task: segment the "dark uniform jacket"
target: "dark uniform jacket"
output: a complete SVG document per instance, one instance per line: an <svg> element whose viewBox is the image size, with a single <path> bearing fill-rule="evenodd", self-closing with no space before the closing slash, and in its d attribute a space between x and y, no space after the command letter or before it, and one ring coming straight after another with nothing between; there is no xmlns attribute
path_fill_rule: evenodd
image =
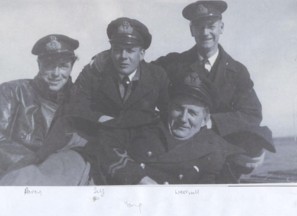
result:
<svg viewBox="0 0 297 216"><path fill-rule="evenodd" d="M98 68L95 63L87 65L83 70L77 79L75 85L76 92L68 110L64 112L81 117L94 122L98 122L99 116L106 115L114 117L115 119L108 122L105 126L117 128L122 128L137 127L143 125L149 124L155 121L157 117L155 108L157 107L161 112L166 112L168 99L167 89L169 81L165 72L161 67L142 61L139 66L140 78L138 81L132 82L132 92L127 100L124 102L120 95L118 85L116 79L116 72L111 61L104 64L104 67Z"/></svg>
<svg viewBox="0 0 297 216"><path fill-rule="evenodd" d="M166 127L160 124L145 130L139 130L133 141L127 144L123 141L127 138L123 136L109 134L109 138L106 133L101 137L103 149L98 150L102 154L100 157L102 167L107 177L107 184L137 184L145 176L149 176L160 184L166 183L173 184L186 184L209 183L215 183L220 174L222 168L224 164L226 157L235 153L242 153L241 149L227 142L211 130L204 128L190 139L183 141L177 140L170 135ZM117 139L112 141L111 138Z"/></svg>
<svg viewBox="0 0 297 216"><path fill-rule="evenodd" d="M71 81L68 82L60 93L56 94L44 89L44 82L36 78L33 80L28 79L22 80L18 80L4 83L0 85L0 173L5 170L11 165L19 161L25 156L37 152L44 144L44 139L48 131L55 113L59 105L64 99L72 85Z"/></svg>
<svg viewBox="0 0 297 216"><path fill-rule="evenodd" d="M116 72L111 61L109 51L105 51L106 59L103 64L97 64L99 56L95 56L93 61L85 67L78 77L71 92L71 96L67 102L63 104L58 112L55 122L46 140L47 146L37 153L40 160L42 160L50 154L63 147L68 144L70 137L66 135L75 131L89 140L94 138L101 127L111 130L116 129L132 129L152 124L158 120L160 116L156 111L156 106L160 111L161 115L164 117L167 109L168 97L167 88L169 83L166 73L161 67L142 61L138 68L140 75L139 81L132 81L132 91L128 99L124 103L121 97L117 81ZM114 117L114 119L102 124L98 122L99 116L106 115ZM98 137L99 141L102 138Z"/></svg>
<svg viewBox="0 0 297 216"><path fill-rule="evenodd" d="M219 46L219 55L210 73L209 82L210 87L215 106L211 111L211 117L216 130L223 136L236 132L250 125L259 125L262 119L262 108L257 96L253 88L253 83L245 66L234 60L231 56L227 54L221 46ZM164 57L157 59L154 63L163 67L167 72L169 78L174 83L184 80L186 76L188 76L193 73L198 73L201 68L196 47L182 53L171 53Z"/></svg>

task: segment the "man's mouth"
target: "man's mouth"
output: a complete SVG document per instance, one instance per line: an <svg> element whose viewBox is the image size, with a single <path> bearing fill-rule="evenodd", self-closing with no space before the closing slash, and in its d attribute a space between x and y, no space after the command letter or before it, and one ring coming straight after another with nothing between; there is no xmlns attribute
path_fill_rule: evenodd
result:
<svg viewBox="0 0 297 216"><path fill-rule="evenodd" d="M190 127L186 125L182 124L177 124L173 127L176 129L182 130L187 129L191 128Z"/></svg>
<svg viewBox="0 0 297 216"><path fill-rule="evenodd" d="M129 64L127 63L121 63L118 65L122 68L129 66Z"/></svg>
<svg viewBox="0 0 297 216"><path fill-rule="evenodd" d="M202 38L201 41L204 42L208 42L212 41L212 38Z"/></svg>
<svg viewBox="0 0 297 216"><path fill-rule="evenodd" d="M62 81L61 79L56 79L58 80L49 80L49 84L54 85L56 85Z"/></svg>

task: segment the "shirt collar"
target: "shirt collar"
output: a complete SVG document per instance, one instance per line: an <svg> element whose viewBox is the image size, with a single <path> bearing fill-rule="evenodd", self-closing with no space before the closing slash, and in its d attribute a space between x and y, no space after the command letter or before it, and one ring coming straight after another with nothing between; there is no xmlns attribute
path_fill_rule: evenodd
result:
<svg viewBox="0 0 297 216"><path fill-rule="evenodd" d="M136 72L138 71L136 68L136 70L132 72L132 73L128 75L130 81L135 81L139 80L139 73ZM123 79L124 75L119 75L121 80Z"/></svg>
<svg viewBox="0 0 297 216"><path fill-rule="evenodd" d="M210 64L212 68L219 54L219 49L217 49L217 50L212 56L208 58L209 64L210 62ZM198 57L201 62L204 58L199 54L198 53Z"/></svg>

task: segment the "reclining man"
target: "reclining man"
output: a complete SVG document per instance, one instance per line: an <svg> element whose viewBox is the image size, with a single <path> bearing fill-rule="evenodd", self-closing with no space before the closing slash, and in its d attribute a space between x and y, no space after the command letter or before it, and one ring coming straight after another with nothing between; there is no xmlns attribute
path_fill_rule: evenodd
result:
<svg viewBox="0 0 297 216"><path fill-rule="evenodd" d="M228 171L224 168L228 158L235 155L247 153L251 149L245 149L229 143L212 130L206 128L206 123L209 117L209 110L213 105L212 98L206 86L198 79L194 80L187 80L188 83L174 86L170 90L171 99L169 107L168 117L166 122L161 122L157 127L153 127L149 136L139 136L130 143L124 143L122 137L113 136L113 141L110 136L104 139L105 134L101 134L101 144L97 150L102 168L106 176L107 184L185 184L224 183L224 177ZM271 141L271 131L267 128L255 127L252 135L255 142L259 145L265 148L273 147ZM251 129L247 130L242 130L242 134L246 134L250 133Z"/></svg>
<svg viewBox="0 0 297 216"><path fill-rule="evenodd" d="M16 80L4 83L0 85L0 177L7 174L6 178L0 180L0 185L53 185L80 184L81 178L75 178L70 174L74 171L83 175L87 167L81 156L74 152L62 152L51 157L46 163L39 166L31 166L17 172L11 173L10 170L26 165L21 162L26 158L32 158L44 145L44 140L48 132L58 107L69 97L71 89L73 85L70 76L74 64L77 58L74 51L79 45L78 41L64 35L52 34L44 37L38 40L33 47L32 54L37 55L37 59L39 70L37 76L33 79ZM39 181L42 177L43 181Z"/></svg>

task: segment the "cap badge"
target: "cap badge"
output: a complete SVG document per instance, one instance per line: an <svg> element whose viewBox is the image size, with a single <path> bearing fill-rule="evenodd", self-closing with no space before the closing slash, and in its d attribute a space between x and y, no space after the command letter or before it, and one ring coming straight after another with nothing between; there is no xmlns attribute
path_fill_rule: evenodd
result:
<svg viewBox="0 0 297 216"><path fill-rule="evenodd" d="M207 14L208 12L208 8L201 4L199 5L198 5L197 9L197 13L200 14Z"/></svg>
<svg viewBox="0 0 297 216"><path fill-rule="evenodd" d="M128 21L123 21L123 22L118 28L118 33L131 34L132 34L133 30L133 28Z"/></svg>
<svg viewBox="0 0 297 216"><path fill-rule="evenodd" d="M61 43L57 41L57 40L56 36L50 36L50 43L49 41L46 45L46 50L49 51L53 51L61 49Z"/></svg>

